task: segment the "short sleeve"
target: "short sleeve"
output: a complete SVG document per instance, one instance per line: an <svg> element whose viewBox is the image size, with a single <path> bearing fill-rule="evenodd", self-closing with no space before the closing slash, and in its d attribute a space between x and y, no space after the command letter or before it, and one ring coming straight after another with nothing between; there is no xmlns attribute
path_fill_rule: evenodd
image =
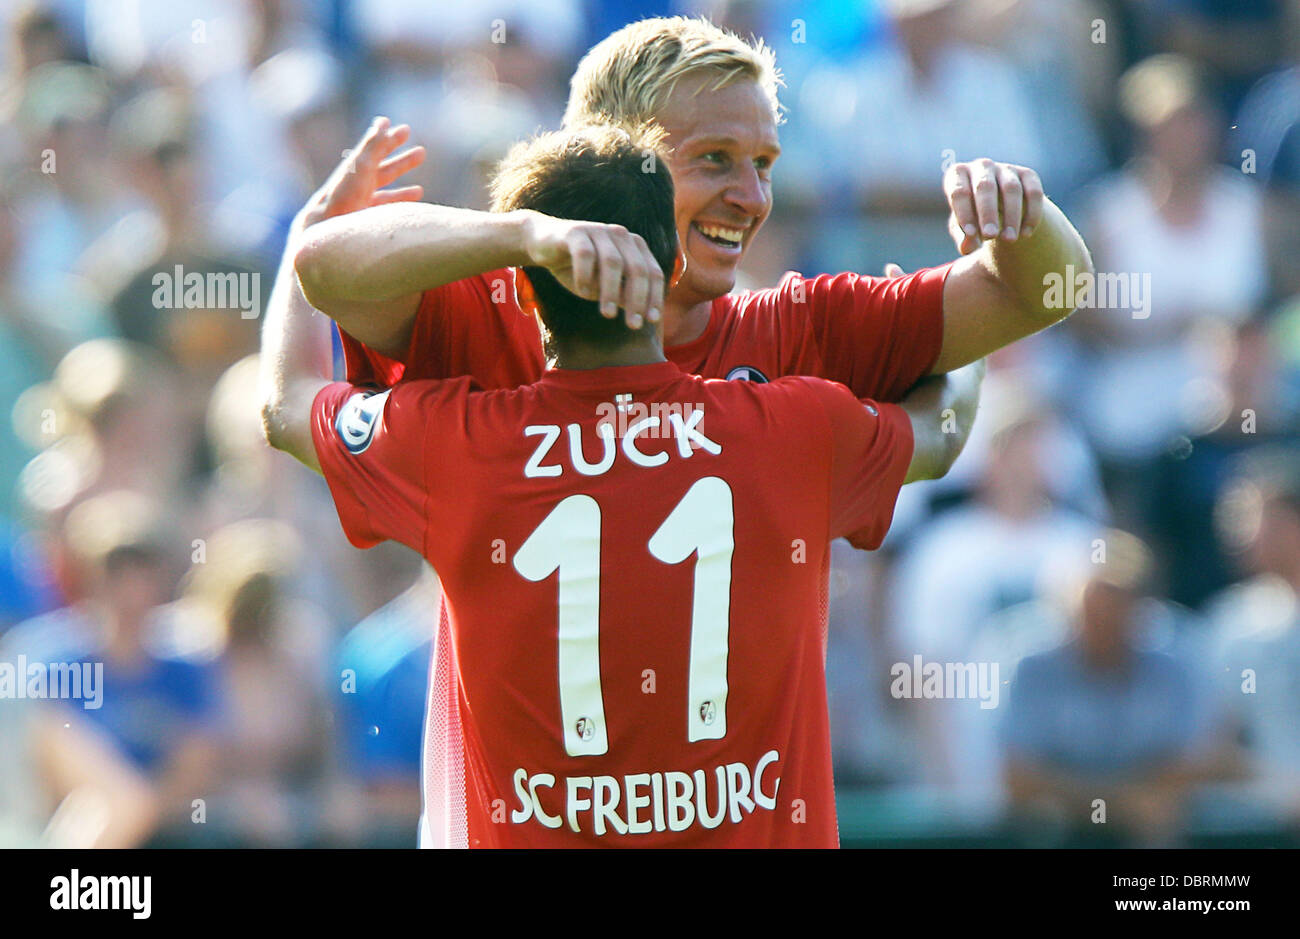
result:
<svg viewBox="0 0 1300 939"><path fill-rule="evenodd" d="M370 348L340 328L338 332L343 354L346 380L356 385L375 384L390 388L406 375L408 364L432 353L441 318L450 295L454 292L455 285L449 284L423 293L417 311L407 352L399 362Z"/></svg>
<svg viewBox="0 0 1300 939"><path fill-rule="evenodd" d="M495 270L458 281L425 292L418 307L408 347L401 361L390 359L345 334L341 335L347 378L352 384L374 384L390 388L399 382L470 377L481 389L512 388L538 380L545 371L545 357L536 321L518 309L508 270Z"/></svg>
<svg viewBox="0 0 1300 939"><path fill-rule="evenodd" d="M384 391L342 383L327 385L314 399L312 411L313 442L345 533L354 546L365 549L390 538L423 553L427 518L426 462L428 437L433 427L463 426L451 416L465 406L467 379L444 382L408 382Z"/></svg>
<svg viewBox="0 0 1300 939"><path fill-rule="evenodd" d="M910 419L904 410L896 405L857 400L844 386L831 382L808 380L829 420L832 452L830 487L831 504L829 537L845 537L856 547L870 550L880 546L891 524L896 501L911 461L913 441Z"/></svg>
<svg viewBox="0 0 1300 939"><path fill-rule="evenodd" d="M941 351L943 328L943 288L951 263L896 278L873 277L847 273L809 278L789 277L782 285L782 293L797 301L801 292L822 362L820 377L843 383L859 397L895 402L932 369Z"/></svg>

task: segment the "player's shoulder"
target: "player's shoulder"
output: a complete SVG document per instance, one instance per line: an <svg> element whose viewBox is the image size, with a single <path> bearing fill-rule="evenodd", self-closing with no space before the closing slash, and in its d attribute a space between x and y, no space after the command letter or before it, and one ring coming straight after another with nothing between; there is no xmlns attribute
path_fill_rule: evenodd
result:
<svg viewBox="0 0 1300 939"><path fill-rule="evenodd" d="M853 272L823 273L809 276L797 271L791 270L785 272L775 286L734 291L718 299L725 316L749 316L767 314L785 314L805 311L810 300L835 290L851 289L861 284L870 284L881 279Z"/></svg>
<svg viewBox="0 0 1300 939"><path fill-rule="evenodd" d="M483 392L470 376L460 376L446 379L413 379L400 381L391 386L337 382L326 385L318 395L318 401L333 402L340 412L359 412L368 422L374 417L397 409L406 410L420 409L453 399L466 399Z"/></svg>
<svg viewBox="0 0 1300 939"><path fill-rule="evenodd" d="M846 386L838 382L812 376L785 376L766 382L740 380L700 379L692 376L704 393L718 401L719 405L734 411L748 406L771 414L806 420L823 418L834 419L847 409L862 410L863 405ZM876 416L875 406L871 405L867 414Z"/></svg>

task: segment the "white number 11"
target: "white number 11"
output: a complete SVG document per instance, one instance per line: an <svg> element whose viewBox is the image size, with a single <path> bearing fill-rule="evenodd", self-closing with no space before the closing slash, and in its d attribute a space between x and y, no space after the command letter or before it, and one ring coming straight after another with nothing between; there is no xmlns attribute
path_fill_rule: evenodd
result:
<svg viewBox="0 0 1300 939"><path fill-rule="evenodd" d="M539 582L559 570L558 666L561 715L566 754L574 756L605 754L609 747L600 678L599 647L600 507L591 496L575 495L564 498L522 544L513 561L515 569L530 581ZM718 476L697 479L648 542L649 553L665 564L679 564L696 553L688 680L687 739L692 742L726 736L727 674L731 564L734 545L732 491Z"/></svg>

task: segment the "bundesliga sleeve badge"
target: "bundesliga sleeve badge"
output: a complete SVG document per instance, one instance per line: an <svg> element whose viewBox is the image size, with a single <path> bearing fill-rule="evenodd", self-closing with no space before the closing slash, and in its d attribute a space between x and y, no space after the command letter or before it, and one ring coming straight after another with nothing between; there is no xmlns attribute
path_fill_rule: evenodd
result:
<svg viewBox="0 0 1300 939"><path fill-rule="evenodd" d="M350 397L338 413L335 424L336 430L340 439L347 450L355 456L367 450L372 441L391 390L389 389L377 394L368 392L359 392Z"/></svg>

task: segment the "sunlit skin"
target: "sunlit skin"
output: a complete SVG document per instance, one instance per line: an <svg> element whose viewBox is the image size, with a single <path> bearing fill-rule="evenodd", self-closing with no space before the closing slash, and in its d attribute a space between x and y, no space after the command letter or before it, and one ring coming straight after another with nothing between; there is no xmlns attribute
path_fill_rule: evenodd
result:
<svg viewBox="0 0 1300 939"><path fill-rule="evenodd" d="M732 291L743 255L772 209L772 167L780 152L776 122L771 103L756 82L738 81L716 90L707 87L717 79L707 75L681 80L655 116L665 132L675 191L675 212L679 236L688 262L679 286L669 291L664 310L664 342L673 346L696 339L707 327L711 301ZM719 226L744 232L738 247L731 248L712 243L698 227Z"/></svg>

